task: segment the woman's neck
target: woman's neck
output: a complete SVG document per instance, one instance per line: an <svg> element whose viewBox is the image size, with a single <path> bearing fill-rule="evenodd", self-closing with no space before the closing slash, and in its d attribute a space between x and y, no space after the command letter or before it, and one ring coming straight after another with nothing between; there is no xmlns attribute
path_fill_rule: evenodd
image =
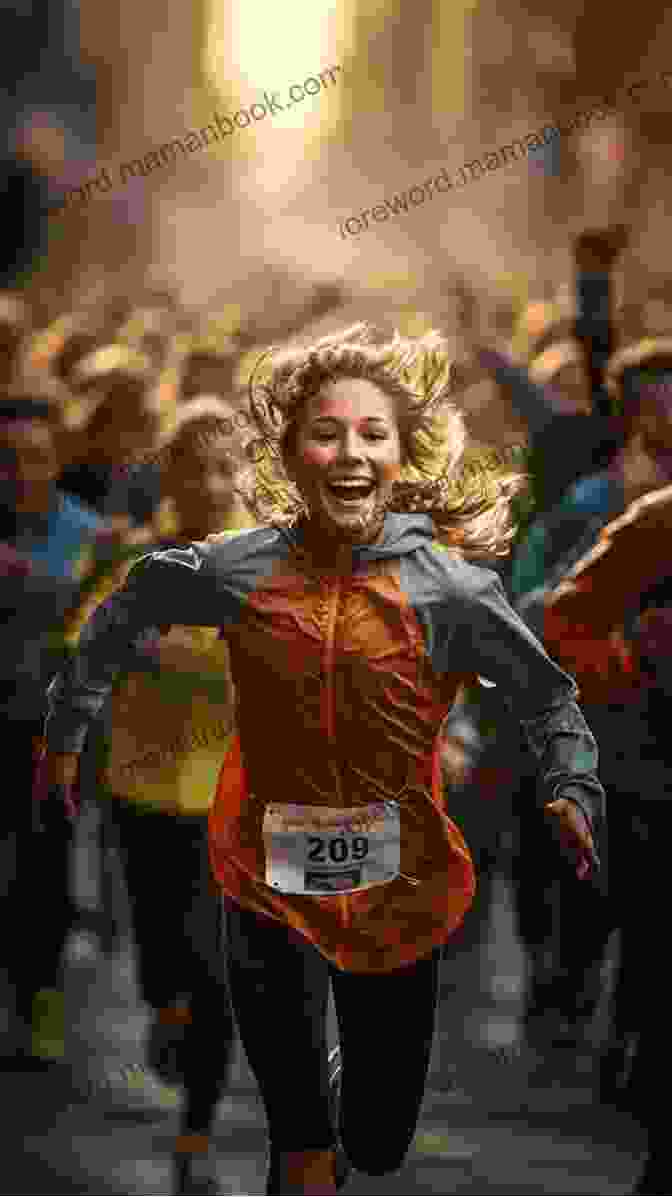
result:
<svg viewBox="0 0 672 1197"><path fill-rule="evenodd" d="M307 519L300 526L303 537L303 547L315 566L321 570L342 575L352 572L353 550L364 545L379 543L383 535L383 526L379 527L371 536L363 540L353 541L342 538L336 533L328 533L320 524Z"/></svg>

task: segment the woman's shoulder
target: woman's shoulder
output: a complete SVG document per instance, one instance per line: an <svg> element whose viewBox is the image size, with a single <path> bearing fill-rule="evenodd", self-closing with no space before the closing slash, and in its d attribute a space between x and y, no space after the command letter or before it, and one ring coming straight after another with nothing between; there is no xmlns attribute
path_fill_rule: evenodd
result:
<svg viewBox="0 0 672 1197"><path fill-rule="evenodd" d="M280 551L283 540L280 529L267 525L229 529L208 536L197 547L205 552L215 564L239 560L265 553L272 555Z"/></svg>
<svg viewBox="0 0 672 1197"><path fill-rule="evenodd" d="M249 536L254 532L267 531L272 531L267 527L262 528L256 525L229 529L208 535L205 539L203 543L214 546L222 544L227 544L236 539Z"/></svg>
<svg viewBox="0 0 672 1197"><path fill-rule="evenodd" d="M203 540L186 543L166 542L162 545L149 548L134 563L132 572L136 578L148 572L152 575L157 571L162 572L164 567L183 567L194 572L217 573L245 563L266 553L272 556L277 552L278 533L273 528L253 528L234 529L208 536Z"/></svg>
<svg viewBox="0 0 672 1197"><path fill-rule="evenodd" d="M501 590L502 584L499 574L488 560L468 561L456 547L444 543L439 539L433 539L427 547L427 560L431 567L437 586L443 594L450 592L457 598L474 598L493 587Z"/></svg>

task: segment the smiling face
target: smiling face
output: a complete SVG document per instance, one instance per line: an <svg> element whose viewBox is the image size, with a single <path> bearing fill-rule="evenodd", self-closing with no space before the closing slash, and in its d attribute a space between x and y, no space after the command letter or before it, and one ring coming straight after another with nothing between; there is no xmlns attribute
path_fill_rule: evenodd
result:
<svg viewBox="0 0 672 1197"><path fill-rule="evenodd" d="M376 536L380 529L393 485L400 473L403 457L395 400L374 384L365 379L343 379L324 385L317 395L307 400L299 418L293 445L285 452L285 465L308 507L311 522L322 534L345 543L367 542Z"/></svg>

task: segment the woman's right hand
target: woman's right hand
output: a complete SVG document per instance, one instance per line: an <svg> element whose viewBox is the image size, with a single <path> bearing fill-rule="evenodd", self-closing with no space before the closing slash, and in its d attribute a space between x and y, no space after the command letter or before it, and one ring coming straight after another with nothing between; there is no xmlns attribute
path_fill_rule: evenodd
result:
<svg viewBox="0 0 672 1197"><path fill-rule="evenodd" d="M70 835L77 813L78 804L73 792L78 773L79 753L47 753L37 756L34 774L32 801L34 831Z"/></svg>
<svg viewBox="0 0 672 1197"><path fill-rule="evenodd" d="M79 754L75 753L63 753L47 752L41 763L41 775L44 785L48 788L59 785L70 786L74 784L77 778Z"/></svg>

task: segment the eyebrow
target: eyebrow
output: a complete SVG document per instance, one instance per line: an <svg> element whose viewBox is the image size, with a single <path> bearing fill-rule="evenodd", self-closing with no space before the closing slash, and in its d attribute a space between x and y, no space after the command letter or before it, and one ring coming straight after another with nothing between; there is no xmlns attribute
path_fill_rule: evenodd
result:
<svg viewBox="0 0 672 1197"><path fill-rule="evenodd" d="M313 423L327 422L332 423L345 423L342 420L334 416L322 415L313 418ZM386 417L370 415L362 417L362 422L378 422L387 425L388 421Z"/></svg>

